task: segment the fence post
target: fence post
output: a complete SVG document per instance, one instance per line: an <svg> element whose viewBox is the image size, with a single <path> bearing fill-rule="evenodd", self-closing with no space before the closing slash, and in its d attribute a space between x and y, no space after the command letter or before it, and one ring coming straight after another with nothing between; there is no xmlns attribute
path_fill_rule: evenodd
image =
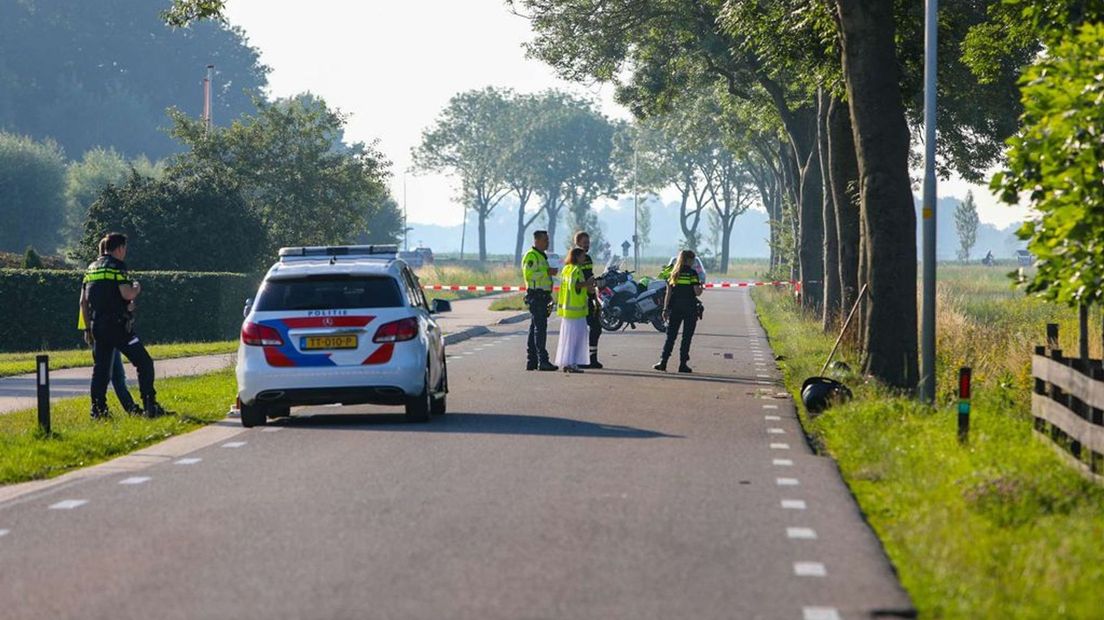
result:
<svg viewBox="0 0 1104 620"><path fill-rule="evenodd" d="M49 355L36 355L37 381L38 424L41 432L48 437L51 433L50 404L49 365Z"/></svg>
<svg viewBox="0 0 1104 620"><path fill-rule="evenodd" d="M1048 383L1048 394L1049 398L1057 402L1061 403L1065 401L1064 395L1059 387L1052 383ZM1058 426L1050 423L1049 427L1051 440L1059 444L1061 432ZM1051 359L1060 364L1065 365L1061 349L1054 348L1050 352ZM1048 325L1048 341L1049 337L1050 325ZM1055 336L1057 333L1057 327L1055 324Z"/></svg>
<svg viewBox="0 0 1104 620"><path fill-rule="evenodd" d="M1083 364L1085 365L1083 369L1087 372L1087 368L1089 357L1089 334L1088 319L1089 311L1088 306L1084 304L1079 304L1079 356Z"/></svg>
<svg viewBox="0 0 1104 620"><path fill-rule="evenodd" d="M958 441L962 444L968 443L970 421L972 370L968 367L962 367L959 372L959 392L958 415Z"/></svg>
<svg viewBox="0 0 1104 620"><path fill-rule="evenodd" d="M1055 323L1049 323L1046 327L1046 346L1048 351L1058 349L1059 347L1059 326Z"/></svg>

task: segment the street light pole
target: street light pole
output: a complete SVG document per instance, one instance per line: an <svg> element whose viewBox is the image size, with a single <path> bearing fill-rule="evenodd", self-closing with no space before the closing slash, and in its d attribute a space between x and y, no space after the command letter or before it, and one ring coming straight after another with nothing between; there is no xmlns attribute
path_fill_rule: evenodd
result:
<svg viewBox="0 0 1104 620"><path fill-rule="evenodd" d="M203 115L204 121L204 131L205 135L210 131L213 121L212 96L213 82L213 76L214 64L209 64L206 68L207 72L204 81L204 111Z"/></svg>
<svg viewBox="0 0 1104 620"><path fill-rule="evenodd" d="M637 149L634 141L633 162L633 194L634 216L633 249L634 247L634 271L638 271L640 258L639 239L639 221L638 196L637 173Z"/></svg>
<svg viewBox="0 0 1104 620"><path fill-rule="evenodd" d="M936 387L935 380L936 267L937 184L935 167L936 145L937 68L938 12L938 0L926 0L925 33L924 98L925 149L925 166L922 203L923 241L923 270L921 324L921 371L919 396L923 403L934 404Z"/></svg>
<svg viewBox="0 0 1104 620"><path fill-rule="evenodd" d="M408 251L408 240L409 230L407 216L407 193L406 174L404 171L403 176L403 231L404 251Z"/></svg>

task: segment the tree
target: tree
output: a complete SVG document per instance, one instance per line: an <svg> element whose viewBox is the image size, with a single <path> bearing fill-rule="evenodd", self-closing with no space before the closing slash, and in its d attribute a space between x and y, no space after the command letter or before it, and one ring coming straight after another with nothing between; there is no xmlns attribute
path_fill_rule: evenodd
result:
<svg viewBox="0 0 1104 620"><path fill-rule="evenodd" d="M1104 226L1104 150L1100 137L1104 132L1104 82L1098 77L1104 73L1104 24L1086 24L1073 34L1060 35L1048 50L1048 54L1025 72L1022 91L1024 110L1021 133L1009 140L1007 168L993 177L991 186L1006 204L1018 204L1024 194L1039 217L1025 223L1019 232L1019 238L1029 240L1028 249L1035 255L1037 268L1027 285L1027 292L1072 306L1100 304L1104 299L1104 248L1100 233Z"/></svg>
<svg viewBox="0 0 1104 620"><path fill-rule="evenodd" d="M123 184L107 186L90 208L78 257L83 261L93 260L98 254L98 242L107 231L118 231L128 235L128 249L132 256L139 257L143 269L179 270L217 272L250 272L262 268L270 256L263 226L258 216L250 209L235 180L226 170L211 167L196 174L191 173L159 180L145 177L133 171Z"/></svg>
<svg viewBox="0 0 1104 620"><path fill-rule="evenodd" d="M517 223L514 258L514 265L520 265L526 241L526 232L543 211L543 207L539 207L535 212L529 213L528 208L532 199L536 196L540 182L540 163L532 146L534 139L534 132L541 122L541 104L540 97L535 95L521 95L511 99L502 121L506 125L507 145L502 154L501 168L504 181L517 200Z"/></svg>
<svg viewBox="0 0 1104 620"><path fill-rule="evenodd" d="M160 178L164 171L164 165L160 162L154 163L142 156L128 162L115 149L106 149L98 147L84 153L81 160L70 163L67 168L66 181L66 214L65 239L67 243L76 243L82 234L89 207L107 186L113 184L121 184L126 181L132 170L145 177Z"/></svg>
<svg viewBox="0 0 1104 620"><path fill-rule="evenodd" d="M955 212L955 224L959 240L958 259L962 261L968 261L972 249L976 242L979 219L975 201L971 190L962 202L957 205Z"/></svg>
<svg viewBox="0 0 1104 620"><path fill-rule="evenodd" d="M192 149L174 159L170 171L176 177L192 174L206 175L209 168L227 174L241 190L251 209L266 226L270 252L282 245L321 245L347 243L365 235L394 242L402 232L401 216L395 215L377 219L380 212L398 212L384 184L389 163L372 145L343 143L344 115L313 95L304 95L272 102L257 101L257 114L240 117L229 127L206 132L202 123L177 111L173 113L173 134ZM370 230L370 221L388 221L389 230Z"/></svg>
<svg viewBox="0 0 1104 620"><path fill-rule="evenodd" d="M126 158L144 155L158 160L181 149L165 132L167 108L180 104L190 115L199 116L202 108L201 92L204 66L215 63L213 102L215 123L224 124L253 109L251 94L259 94L266 88L268 68L259 62L259 52L250 46L243 31L221 23L198 23L187 29L172 29L159 20L157 4L142 0L84 0L80 2L14 1L0 4L0 70L0 125L39 139L53 138L69 153L77 155L96 147L113 147Z"/></svg>
<svg viewBox="0 0 1104 620"><path fill-rule="evenodd" d="M413 156L416 168L428 172L443 172L453 174L461 180L461 202L476 213L478 225L479 261L486 261L486 221L496 207L511 190L504 179L501 163L502 154L509 144L506 119L508 115L510 92L489 87L455 95L430 129L424 130L420 145L414 149Z"/></svg>
<svg viewBox="0 0 1104 620"><path fill-rule="evenodd" d="M42 269L45 267L41 257L33 247L34 246L28 246L25 251L24 256L23 267L26 269Z"/></svg>
<svg viewBox="0 0 1104 620"><path fill-rule="evenodd" d="M0 251L20 252L31 244L49 254L56 250L65 216L65 161L61 149L53 141L37 142L28 137L0 132Z"/></svg>

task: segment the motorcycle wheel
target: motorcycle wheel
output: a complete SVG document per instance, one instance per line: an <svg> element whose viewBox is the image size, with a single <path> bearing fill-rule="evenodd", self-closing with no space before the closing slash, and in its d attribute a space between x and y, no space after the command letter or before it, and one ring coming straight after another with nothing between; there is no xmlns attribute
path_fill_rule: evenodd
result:
<svg viewBox="0 0 1104 620"><path fill-rule="evenodd" d="M624 322L619 314L615 314L607 308L602 308L600 315L600 322L603 328L607 331L615 332L619 330L624 326Z"/></svg>
<svg viewBox="0 0 1104 620"><path fill-rule="evenodd" d="M667 329L667 322L663 318L662 314L658 313L651 318L651 323L654 328L661 333L666 333Z"/></svg>

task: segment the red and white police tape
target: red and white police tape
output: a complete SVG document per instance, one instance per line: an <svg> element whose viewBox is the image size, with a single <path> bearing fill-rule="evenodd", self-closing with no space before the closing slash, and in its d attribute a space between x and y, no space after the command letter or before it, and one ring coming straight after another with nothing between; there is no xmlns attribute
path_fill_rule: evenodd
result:
<svg viewBox="0 0 1104 620"><path fill-rule="evenodd" d="M524 286L474 285L424 285L424 290L437 291L476 292L525 292L528 288ZM704 289L727 289L766 286L782 286L798 284L796 281L769 281L747 282L731 282L724 281L704 283Z"/></svg>

